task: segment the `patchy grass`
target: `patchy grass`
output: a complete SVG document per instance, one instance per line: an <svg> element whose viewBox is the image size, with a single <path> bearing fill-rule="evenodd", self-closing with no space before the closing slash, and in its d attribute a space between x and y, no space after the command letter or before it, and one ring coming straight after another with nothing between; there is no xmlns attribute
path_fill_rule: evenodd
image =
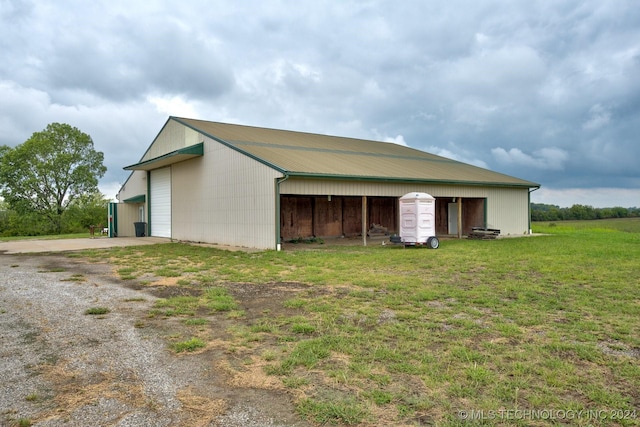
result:
<svg viewBox="0 0 640 427"><path fill-rule="evenodd" d="M145 302L146 300L146 298L142 297L134 297L130 298L127 298L122 301L126 302Z"/></svg>
<svg viewBox="0 0 640 427"><path fill-rule="evenodd" d="M160 314L166 317L179 316L195 316L199 310L207 310L208 313L223 312L228 312L238 309L238 304L225 288L221 287L209 287L201 291L201 296L193 296L183 295L167 298L157 300L151 313L154 316Z"/></svg>
<svg viewBox="0 0 640 427"><path fill-rule="evenodd" d="M92 307L85 310L84 314L87 315L102 315L107 314L111 311L109 308L105 307Z"/></svg>
<svg viewBox="0 0 640 427"><path fill-rule="evenodd" d="M205 290L206 307L212 311L216 312L221 311L230 311L234 310L238 308L238 304L225 288L221 287L210 287Z"/></svg>
<svg viewBox="0 0 640 427"><path fill-rule="evenodd" d="M85 282L87 280L85 276L82 274L74 274L68 278L65 279L61 279L61 281L81 282Z"/></svg>
<svg viewBox="0 0 640 427"><path fill-rule="evenodd" d="M199 297L191 296L174 296L176 297L165 298L157 300L154 305L154 309L151 313L154 315L161 314L166 317L179 316L194 316L197 310L201 305Z"/></svg>
<svg viewBox="0 0 640 427"><path fill-rule="evenodd" d="M118 274L119 274L121 279L124 280L131 280L136 278L137 277L136 272L136 268L132 267L124 267L126 268L121 268L118 270Z"/></svg>
<svg viewBox="0 0 640 427"><path fill-rule="evenodd" d="M325 400L315 399L302 399L298 406L299 413L308 418L322 425L339 423L349 425L355 425L365 420L367 416L367 410L356 400L352 398L347 399L337 396Z"/></svg>
<svg viewBox="0 0 640 427"><path fill-rule="evenodd" d="M209 324L209 320L202 318L187 318L189 319L184 319L183 323L186 325L193 326L201 326Z"/></svg>
<svg viewBox="0 0 640 427"><path fill-rule="evenodd" d="M226 331L218 331L220 322L209 322L210 333L224 338L230 360L261 360L261 368L293 393L299 413L315 423L401 425L553 425L557 422L582 425L625 426L638 425L636 409L640 407L640 275L640 235L633 224L592 222L572 224L534 224L534 230L546 236L491 240L443 240L438 250L389 246L336 246L326 243L320 248L305 247L299 251L244 253L177 244L111 249L102 255L134 277L153 276L158 268L168 266L186 281L179 286L190 295L159 300L153 309L158 314L198 319L225 314ZM629 417L620 419L462 419L460 414L516 409L563 411L624 411ZM247 288L268 295L289 282L300 286L281 298L263 297L260 307L251 306Z"/></svg>
<svg viewBox="0 0 640 427"><path fill-rule="evenodd" d="M173 347L176 353L189 352L193 352L199 349L206 347L206 343L202 339L195 337L188 340L179 342L174 344Z"/></svg>
<svg viewBox="0 0 640 427"><path fill-rule="evenodd" d="M52 273L63 272L67 271L63 268L61 267L54 267L44 270L40 270L37 272L42 273Z"/></svg>

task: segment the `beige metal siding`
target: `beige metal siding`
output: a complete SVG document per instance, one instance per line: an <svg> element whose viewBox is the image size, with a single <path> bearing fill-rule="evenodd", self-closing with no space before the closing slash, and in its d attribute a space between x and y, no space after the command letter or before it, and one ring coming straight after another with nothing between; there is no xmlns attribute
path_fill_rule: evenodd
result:
<svg viewBox="0 0 640 427"><path fill-rule="evenodd" d="M406 183L391 183L368 181L320 180L291 178L281 184L280 194L334 195L355 196L373 196L400 197L410 192L425 192L435 197L487 197L489 187L476 186Z"/></svg>
<svg viewBox="0 0 640 427"><path fill-rule="evenodd" d="M527 233L529 229L529 199L528 190L503 188L489 189L489 195L487 199L487 228L493 228L500 229L502 235L522 235Z"/></svg>
<svg viewBox="0 0 640 427"><path fill-rule="evenodd" d="M142 194L146 195L147 191L146 171L134 171L120 190L116 198L121 202L125 200Z"/></svg>
<svg viewBox="0 0 640 427"><path fill-rule="evenodd" d="M274 249L276 244L275 193L275 179L281 175L267 166L213 140L206 138L204 145L204 156L172 165L173 225L172 234L175 239L188 241L203 242L268 249Z"/></svg>
<svg viewBox="0 0 640 427"><path fill-rule="evenodd" d="M117 222L118 228L116 231L118 237L135 237L135 233L134 222L139 221L139 204L131 204L119 203L116 205L117 209Z"/></svg>
<svg viewBox="0 0 640 427"><path fill-rule="evenodd" d="M500 229L502 235L521 235L528 230L529 222L528 189L524 188L426 184L396 183L387 183L360 181L297 179L291 178L281 184L280 194L300 195L373 196L400 197L410 192L424 192L436 197L487 198L487 227Z"/></svg>
<svg viewBox="0 0 640 427"><path fill-rule="evenodd" d="M147 171L134 171L120 190L116 198L121 202L117 204L118 226L116 233L118 237L135 237L135 229L133 223L140 220L139 215L140 205L144 207L146 216L146 203L142 204L137 204L122 203L124 200L141 195L147 195Z"/></svg>
<svg viewBox="0 0 640 427"><path fill-rule="evenodd" d="M145 161L153 159L183 148L197 144L203 141L199 133L183 125L172 120L169 120L161 132L156 138L143 157L140 161Z"/></svg>

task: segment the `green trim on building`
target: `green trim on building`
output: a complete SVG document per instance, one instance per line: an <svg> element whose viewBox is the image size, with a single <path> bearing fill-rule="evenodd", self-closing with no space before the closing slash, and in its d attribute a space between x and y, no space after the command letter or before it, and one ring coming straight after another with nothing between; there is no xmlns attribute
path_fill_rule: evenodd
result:
<svg viewBox="0 0 640 427"><path fill-rule="evenodd" d="M123 203L133 203L131 204L145 203L146 199L146 195L144 194L142 194L123 200Z"/></svg>
<svg viewBox="0 0 640 427"><path fill-rule="evenodd" d="M147 194L149 195L149 199L147 203L147 234L148 236L152 236L152 232L151 209L151 172L147 170L147 175L146 179L147 183Z"/></svg>
<svg viewBox="0 0 640 427"><path fill-rule="evenodd" d="M200 157L204 155L204 143L202 142L197 144L173 151L158 157L131 165L124 168L126 170L143 170L148 171L166 166L183 161L191 159L196 157Z"/></svg>
<svg viewBox="0 0 640 427"><path fill-rule="evenodd" d="M539 184L531 183L526 183L490 182L476 181L454 180L421 179L417 178L390 177L368 176L344 175L324 174L320 174L300 172L289 172L286 174L293 178L324 179L335 180L358 181L365 181L399 183L407 183L443 185L460 185L479 186L504 187L539 188Z"/></svg>
<svg viewBox="0 0 640 427"><path fill-rule="evenodd" d="M114 202L110 202L108 208L108 219L110 223L108 227L109 231L108 237L112 238L117 237L118 223L118 203Z"/></svg>

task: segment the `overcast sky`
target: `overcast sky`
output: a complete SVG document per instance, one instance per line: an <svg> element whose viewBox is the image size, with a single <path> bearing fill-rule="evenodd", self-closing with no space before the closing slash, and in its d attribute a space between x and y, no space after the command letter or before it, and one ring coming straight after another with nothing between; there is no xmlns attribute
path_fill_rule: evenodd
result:
<svg viewBox="0 0 640 427"><path fill-rule="evenodd" d="M0 0L0 145L16 146L53 122L69 123L92 136L97 150L104 152L107 172L99 187L111 199L129 175L122 168L138 161L170 115L209 120L395 142L542 184L532 195L532 201L566 206L585 204L597 207L640 206L640 6L636 0L524 1L442 1L420 0L388 1L252 1L18 0Z"/></svg>

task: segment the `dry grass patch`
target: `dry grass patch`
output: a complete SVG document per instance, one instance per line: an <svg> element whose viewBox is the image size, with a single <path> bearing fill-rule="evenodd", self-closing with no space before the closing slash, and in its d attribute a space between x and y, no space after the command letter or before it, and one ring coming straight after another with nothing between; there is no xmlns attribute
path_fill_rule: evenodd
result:
<svg viewBox="0 0 640 427"><path fill-rule="evenodd" d="M97 404L100 399L113 399L129 407L138 408L153 408L155 404L146 396L141 380L136 377L125 377L109 372L102 372L89 378L83 377L80 372L69 370L67 363L61 362L54 365L41 365L38 370L52 387L55 394L53 398L54 406L42 412L33 419L34 423L47 421L52 422L59 420L64 423L74 412L81 411L83 407ZM175 397L181 402L184 415L182 425L197 426L207 426L217 417L225 413L228 405L224 399L213 399L198 394L194 389L189 387L178 391Z"/></svg>
<svg viewBox="0 0 640 427"><path fill-rule="evenodd" d="M136 378L121 378L110 372L102 372L89 378L84 378L81 373L69 369L67 362L60 361L54 365L39 365L38 370L52 387L54 394L53 399L54 407L39 414L35 422L69 419L70 415L88 405L95 405L99 399L112 399L117 400L129 406L138 407L146 407L149 403L141 384Z"/></svg>
<svg viewBox="0 0 640 427"><path fill-rule="evenodd" d="M202 396L198 394L190 387L177 391L176 396L181 403L184 411L187 413L184 425L196 427L204 427L209 426L214 419L225 413L228 407L227 401L223 399L213 399Z"/></svg>
<svg viewBox="0 0 640 427"><path fill-rule="evenodd" d="M244 361L244 365L234 367L227 359L221 360L216 363L216 367L230 376L226 382L233 387L262 389L273 390L284 390L283 382L277 377L265 373L265 368L269 363L257 356L251 355Z"/></svg>

